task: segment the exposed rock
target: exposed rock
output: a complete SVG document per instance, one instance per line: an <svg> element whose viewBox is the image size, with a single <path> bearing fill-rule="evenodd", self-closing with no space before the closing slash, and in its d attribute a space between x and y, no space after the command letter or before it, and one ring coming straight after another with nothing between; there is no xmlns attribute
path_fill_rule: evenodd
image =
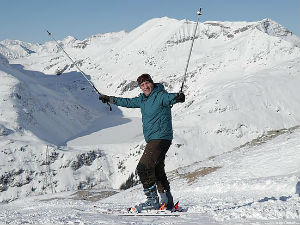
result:
<svg viewBox="0 0 300 225"><path fill-rule="evenodd" d="M77 159L71 163L71 166L74 171L79 169L80 168L84 165L86 166L90 166L96 158L98 158L102 156L102 155L101 151L93 151L85 153L78 155L77 154Z"/></svg>
<svg viewBox="0 0 300 225"><path fill-rule="evenodd" d="M4 125L0 124L0 136L6 136L11 134L15 132L14 131L5 127Z"/></svg>

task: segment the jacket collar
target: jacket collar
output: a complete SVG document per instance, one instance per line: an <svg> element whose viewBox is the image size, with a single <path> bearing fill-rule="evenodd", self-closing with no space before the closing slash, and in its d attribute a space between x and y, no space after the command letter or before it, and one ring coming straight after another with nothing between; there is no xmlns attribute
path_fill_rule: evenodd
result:
<svg viewBox="0 0 300 225"><path fill-rule="evenodd" d="M141 93L141 94L143 98L143 100L146 100L147 99L152 95L157 92L163 91L165 90L163 85L159 83L154 83L154 87L152 91L148 97L143 93Z"/></svg>

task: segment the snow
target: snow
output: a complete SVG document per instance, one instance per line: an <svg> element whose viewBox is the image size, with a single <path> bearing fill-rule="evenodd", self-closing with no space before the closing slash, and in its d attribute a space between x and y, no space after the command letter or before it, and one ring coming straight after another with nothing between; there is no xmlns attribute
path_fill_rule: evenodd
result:
<svg viewBox="0 0 300 225"><path fill-rule="evenodd" d="M53 41L42 44L33 44L15 40L0 41L0 223L62 224L200 224L299 224L300 192L300 130L299 63L300 59L299 38L271 19L255 22L230 22L210 21L199 23L184 90L187 102L174 105L172 110L174 134L174 139L166 159L166 168L174 197L187 210L177 217L124 217L108 213L106 209L123 209L144 200L141 183L124 191L119 189L135 171L136 166L145 146L139 109L128 109L114 106L111 113L107 105L99 102L97 94ZM128 33L123 31L105 34L97 34L82 41L70 36L59 42L100 91L105 94L126 97L136 97L140 92L134 81L139 74L147 72L151 74L155 82L162 82L169 92L179 92L195 22L164 17L150 20Z"/></svg>
<svg viewBox="0 0 300 225"><path fill-rule="evenodd" d="M1 205L0 217L4 223L18 223L85 224L130 224L134 223L143 224L193 224L201 222L205 224L239 224L243 223L248 224L297 224L299 220L299 196L296 192L296 186L299 182L299 162L300 154L298 150L300 146L299 136L300 132L299 128L292 132L283 134L268 142L252 147L244 147L229 153L225 153L214 158L183 168L171 172L181 178L176 178L169 174L172 179L171 184L175 199L180 201L182 206L188 208L187 214L183 212L179 217L132 217L121 217L116 214L109 214L106 209L122 209L143 200L140 185L124 191L118 191L110 197L102 198L101 193L116 190L87 190L87 196L98 196L99 201L76 199L78 193L70 192L46 195L17 200L10 203ZM195 171L208 167L220 167L216 171L195 179L186 175Z"/></svg>
<svg viewBox="0 0 300 225"><path fill-rule="evenodd" d="M120 144L125 143L130 143L138 140L141 141L143 140L142 123L140 118L121 118L124 122L118 121L120 118L108 117L104 122L102 117L99 121L94 121L92 126L87 129L90 133L95 127L95 131L100 129L100 131L94 132L88 135L84 135L78 138L74 139L67 143L68 146L77 146L94 145L105 144L116 143ZM115 121L118 126L114 126L111 121ZM119 134L121 135L114 135Z"/></svg>

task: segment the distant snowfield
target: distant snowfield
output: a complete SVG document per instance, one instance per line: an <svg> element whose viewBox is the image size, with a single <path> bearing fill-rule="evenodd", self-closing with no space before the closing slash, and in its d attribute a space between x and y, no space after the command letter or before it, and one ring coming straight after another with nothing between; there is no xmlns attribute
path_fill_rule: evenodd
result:
<svg viewBox="0 0 300 225"><path fill-rule="evenodd" d="M112 106L112 111L98 99L98 95L52 40L42 45L13 40L0 41L0 223L17 224L202 224L300 224L300 190L300 97L299 93L300 75L300 39L279 24L269 19L255 22L227 22L209 21L199 24L184 88L186 102L172 107L174 138L165 162L174 197L187 210L178 217L122 217L108 213L106 209L123 209L144 200L141 184L121 191L120 187L137 181L135 169L145 147L143 135L140 110ZM59 42L91 80L102 94L124 97L136 97L141 92L134 80L142 73L150 73L155 82L163 83L168 92L178 92L181 82L195 24L193 21L171 19L164 17L150 20L128 33L124 32L98 34L81 41L73 37L67 37Z"/></svg>
<svg viewBox="0 0 300 225"><path fill-rule="evenodd" d="M114 143L115 144L129 143L143 140L142 123L140 118L126 118L127 122L123 124L115 126L111 126L111 120L115 120L112 118L106 118L104 121L101 117L98 122L94 122L92 126L97 128L97 125L103 126L108 128L100 129L101 130L90 134L80 137L67 142L67 146L73 147L76 146L89 146ZM93 128L89 126L88 130L92 130Z"/></svg>

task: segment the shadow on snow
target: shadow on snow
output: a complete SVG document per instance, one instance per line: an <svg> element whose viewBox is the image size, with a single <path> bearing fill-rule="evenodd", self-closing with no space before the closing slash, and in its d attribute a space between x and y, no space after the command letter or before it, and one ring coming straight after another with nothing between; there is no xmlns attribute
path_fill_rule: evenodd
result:
<svg viewBox="0 0 300 225"><path fill-rule="evenodd" d="M14 93L15 106L18 111L18 122L22 128L30 131L39 138L54 145L65 145L67 141L71 140L84 135L103 129L120 125L129 122L131 119L124 118L122 113L116 106L112 106L112 112L110 112L108 106L99 101L98 95L91 85L87 81L79 72L71 72L63 74L59 76L55 75L47 75L38 71L25 70L23 66L18 64L14 64L6 68L6 72L17 79L21 82L16 86ZM86 78L90 79L90 75Z"/></svg>

